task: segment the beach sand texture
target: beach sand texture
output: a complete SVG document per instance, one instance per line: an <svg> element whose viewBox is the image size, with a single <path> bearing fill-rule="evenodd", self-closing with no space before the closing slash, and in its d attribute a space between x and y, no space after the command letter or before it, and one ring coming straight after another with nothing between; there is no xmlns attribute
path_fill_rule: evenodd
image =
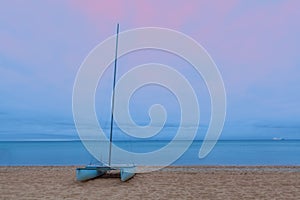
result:
<svg viewBox="0 0 300 200"><path fill-rule="evenodd" d="M85 182L77 182L75 179L75 171L76 167L0 167L0 199L119 199L207 199L300 199L300 166L296 167L171 167L155 172L138 174L132 179L127 182L121 182L119 178L99 178Z"/></svg>

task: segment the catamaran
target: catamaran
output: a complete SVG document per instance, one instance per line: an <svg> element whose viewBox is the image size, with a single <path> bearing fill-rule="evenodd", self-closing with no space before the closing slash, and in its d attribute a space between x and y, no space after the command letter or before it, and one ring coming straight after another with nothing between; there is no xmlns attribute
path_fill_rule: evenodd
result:
<svg viewBox="0 0 300 200"><path fill-rule="evenodd" d="M79 181L86 181L98 177L102 176L107 173L114 170L120 170L120 175L121 181L126 181L133 177L135 174L136 169L134 165L112 165L111 159L112 147L113 125L114 116L113 118L114 107L114 103L115 91L116 76L117 62L118 42L119 28L119 24L117 24L116 44L115 53L114 67L113 76L113 88L111 114L110 128L109 147L109 154L108 163L106 164L88 165L85 167L76 169L76 179Z"/></svg>

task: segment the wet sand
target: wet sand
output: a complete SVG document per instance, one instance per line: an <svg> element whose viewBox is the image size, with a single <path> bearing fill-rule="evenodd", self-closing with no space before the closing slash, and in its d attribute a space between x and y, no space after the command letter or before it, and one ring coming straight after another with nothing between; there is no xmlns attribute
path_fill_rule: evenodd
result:
<svg viewBox="0 0 300 200"><path fill-rule="evenodd" d="M85 182L77 182L75 179L75 167L0 167L0 199L119 199L117 200L126 199L300 199L300 166L294 167L192 167L168 167L160 171L138 174L133 178L127 182L121 182L118 177L112 178L99 178Z"/></svg>

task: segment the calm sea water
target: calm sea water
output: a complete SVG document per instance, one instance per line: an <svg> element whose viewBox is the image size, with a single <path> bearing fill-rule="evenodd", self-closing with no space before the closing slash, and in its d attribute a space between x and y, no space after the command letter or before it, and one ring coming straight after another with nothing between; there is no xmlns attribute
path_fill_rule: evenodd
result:
<svg viewBox="0 0 300 200"><path fill-rule="evenodd" d="M300 165L300 140L285 140L281 141L219 141L215 147L208 156L203 159L198 159L198 154L202 141L194 141L190 148L172 165L258 165ZM7 142L0 142L0 166L21 165L84 165L96 161L88 152L80 141L11 141ZM125 149L135 152L149 152L160 148L167 144L167 141L124 141L122 142L116 142L117 145Z"/></svg>

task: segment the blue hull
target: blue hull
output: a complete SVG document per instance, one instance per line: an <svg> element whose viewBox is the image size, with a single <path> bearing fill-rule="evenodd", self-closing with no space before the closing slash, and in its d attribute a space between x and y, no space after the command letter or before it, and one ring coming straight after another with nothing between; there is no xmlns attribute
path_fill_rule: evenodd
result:
<svg viewBox="0 0 300 200"><path fill-rule="evenodd" d="M135 171L136 171L135 167L123 167L125 168L120 168L120 171L121 181L126 181L130 179L135 175Z"/></svg>
<svg viewBox="0 0 300 200"><path fill-rule="evenodd" d="M88 166L84 168L77 168L76 171L76 180L79 181L85 181L96 178L97 177L104 175L107 171L112 170L108 167L90 167Z"/></svg>
<svg viewBox="0 0 300 200"><path fill-rule="evenodd" d="M96 166L87 166L83 168L77 168L76 171L76 180L79 181L85 181L99 177L103 175L107 172L111 170L120 170L120 175L121 181L126 181L130 179L135 175L136 169L134 166L128 167L114 167Z"/></svg>

